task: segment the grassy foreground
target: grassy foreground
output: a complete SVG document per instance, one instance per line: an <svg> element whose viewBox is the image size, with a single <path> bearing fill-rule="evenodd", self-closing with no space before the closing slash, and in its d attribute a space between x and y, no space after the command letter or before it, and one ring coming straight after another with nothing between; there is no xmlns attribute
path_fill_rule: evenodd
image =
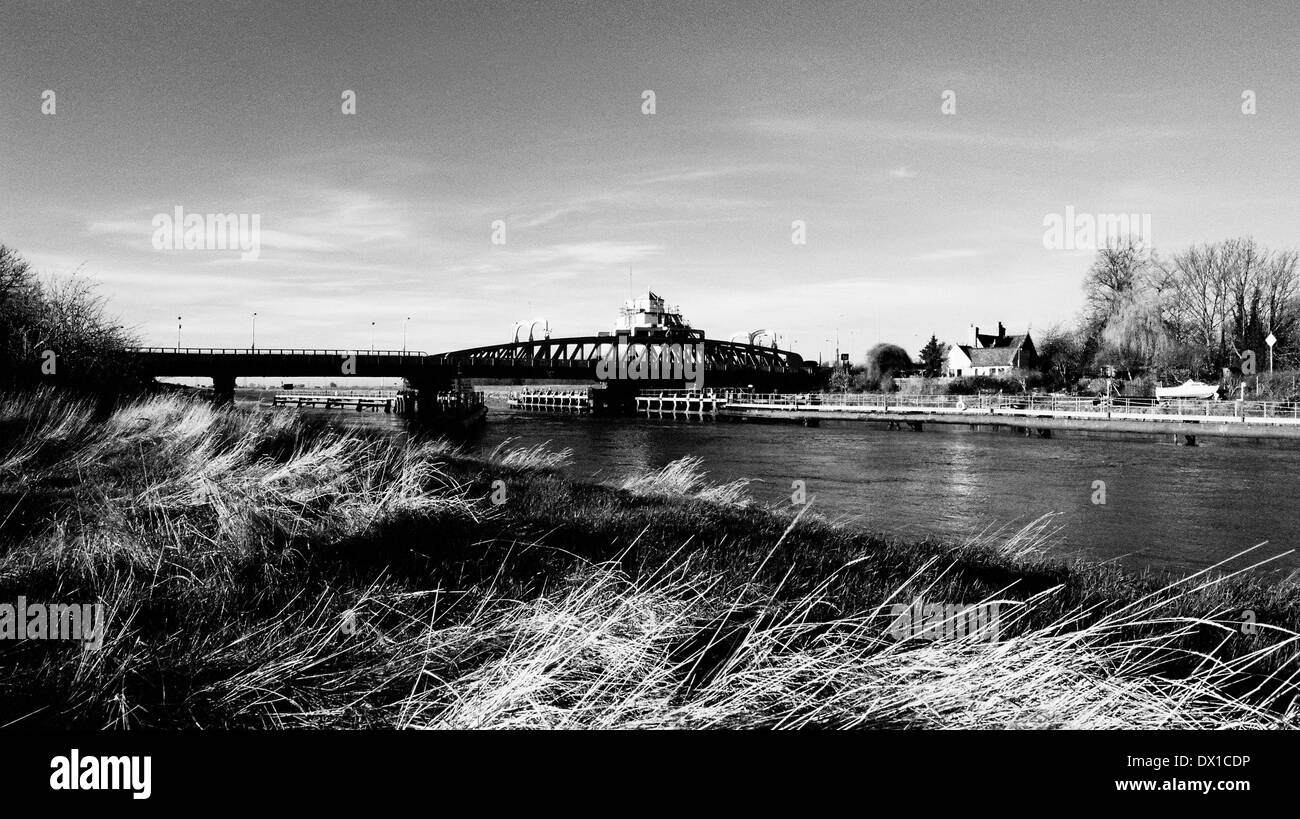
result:
<svg viewBox="0 0 1300 819"><path fill-rule="evenodd" d="M0 602L104 603L110 621L100 650L57 641L0 641L0 727L569 727L1162 728L1295 726L1300 587L1292 580L1267 585L1226 568L1177 581L1127 574L1115 566L1068 565L1045 558L1046 521L961 544L901 543L833 526L799 510L768 510L748 503L743 484L711 485L691 459L611 485L575 484L558 476L567 454L503 446L487 458L468 458L447 443L331 429L290 411L252 415L177 398L147 399L97 420L91 408L43 394L0 396ZM918 598L938 602L1002 601L1001 639L892 640L890 606ZM1233 562L1243 567L1265 556L1253 553Z"/></svg>

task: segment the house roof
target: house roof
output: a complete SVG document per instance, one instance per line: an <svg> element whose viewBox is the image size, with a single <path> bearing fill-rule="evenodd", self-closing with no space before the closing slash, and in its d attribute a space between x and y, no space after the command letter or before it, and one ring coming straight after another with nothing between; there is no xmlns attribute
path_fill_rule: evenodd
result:
<svg viewBox="0 0 1300 819"><path fill-rule="evenodd" d="M1029 334L1020 334L999 336L995 335L977 334L980 349L997 348L1010 347L1016 349L1023 347Z"/></svg>
<svg viewBox="0 0 1300 819"><path fill-rule="evenodd" d="M964 345L955 345L951 350L958 351L969 360L972 367L1017 367L1017 356L1028 346L1032 350L1032 342L1028 333L1000 336L994 335L976 334L980 346Z"/></svg>
<svg viewBox="0 0 1300 819"><path fill-rule="evenodd" d="M964 348L974 367L1008 367L1015 366L1017 356L1020 351L1020 345L1014 347L1002 346L987 348Z"/></svg>

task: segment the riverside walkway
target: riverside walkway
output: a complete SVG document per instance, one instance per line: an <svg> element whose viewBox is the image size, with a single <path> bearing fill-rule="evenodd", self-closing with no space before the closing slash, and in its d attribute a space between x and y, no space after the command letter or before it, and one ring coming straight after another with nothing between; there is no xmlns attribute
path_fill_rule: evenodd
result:
<svg viewBox="0 0 1300 819"><path fill-rule="evenodd" d="M725 405L718 412L718 417L740 420L782 420L814 425L825 419L880 421L921 431L926 423L959 424L1013 428L1048 438L1053 430L1081 430L1180 435L1190 445L1200 436L1251 438L1300 438L1300 403L1288 402L1135 399L1056 396L861 394L834 393L764 394L731 391L725 394Z"/></svg>

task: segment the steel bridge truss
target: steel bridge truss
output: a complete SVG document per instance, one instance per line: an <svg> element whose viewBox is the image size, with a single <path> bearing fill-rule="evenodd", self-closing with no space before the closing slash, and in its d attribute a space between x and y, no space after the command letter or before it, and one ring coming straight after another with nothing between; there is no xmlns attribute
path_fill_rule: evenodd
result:
<svg viewBox="0 0 1300 819"><path fill-rule="evenodd" d="M683 380L686 372L694 372L702 360L705 374L731 373L737 375L752 373L779 376L799 376L805 373L804 361L798 354L774 348L719 340L676 340L639 338L635 336L592 336L528 341L488 346L432 355L425 359L426 364L483 376L497 370L514 374L526 370L538 372L571 373L576 376L624 378L649 376L651 380Z"/></svg>

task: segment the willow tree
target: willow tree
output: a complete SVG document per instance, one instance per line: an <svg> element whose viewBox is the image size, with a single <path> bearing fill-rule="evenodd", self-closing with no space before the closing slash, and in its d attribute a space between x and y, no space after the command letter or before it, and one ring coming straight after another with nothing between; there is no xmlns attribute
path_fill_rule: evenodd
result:
<svg viewBox="0 0 1300 819"><path fill-rule="evenodd" d="M1130 376L1136 371L1146 372L1166 365L1178 348L1176 337L1171 333L1163 318L1160 295L1146 286L1127 291L1115 302L1112 313L1101 330L1099 357L1116 366L1127 371Z"/></svg>

